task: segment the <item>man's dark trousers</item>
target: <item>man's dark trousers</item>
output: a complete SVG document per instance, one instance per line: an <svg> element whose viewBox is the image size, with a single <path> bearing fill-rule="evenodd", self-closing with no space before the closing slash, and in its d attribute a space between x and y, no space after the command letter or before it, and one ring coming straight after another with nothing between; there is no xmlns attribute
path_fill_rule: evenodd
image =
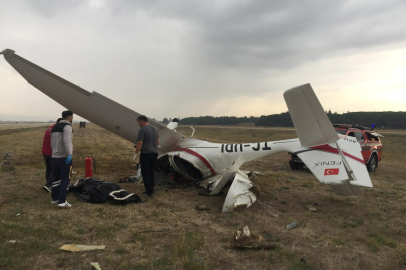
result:
<svg viewBox="0 0 406 270"><path fill-rule="evenodd" d="M146 191L148 195L152 195L154 191L154 170L153 172L154 165L157 159L158 155L157 153L141 153L140 156L141 171L144 184Z"/></svg>
<svg viewBox="0 0 406 270"><path fill-rule="evenodd" d="M72 161L70 161L67 165L65 162L66 158L54 158L52 159L53 163L53 166L54 170L53 171L54 175L52 185L52 191L51 196L53 201L54 201L58 200L58 204L64 203L66 201L67 191L68 186L70 181L72 169Z"/></svg>
<svg viewBox="0 0 406 270"><path fill-rule="evenodd" d="M51 187L51 185L53 178L53 169L52 156L43 154L44 160L45 160L46 170L45 176L46 182L46 186Z"/></svg>

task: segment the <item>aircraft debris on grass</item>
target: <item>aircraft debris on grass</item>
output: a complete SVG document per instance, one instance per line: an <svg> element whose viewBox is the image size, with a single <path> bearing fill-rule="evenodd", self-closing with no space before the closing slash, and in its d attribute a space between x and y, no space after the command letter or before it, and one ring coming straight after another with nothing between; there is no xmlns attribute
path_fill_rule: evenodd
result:
<svg viewBox="0 0 406 270"><path fill-rule="evenodd" d="M218 194L229 181L233 181L229 190L223 206L223 212L231 212L235 207L243 205L250 207L257 199L258 190L252 183L246 172L240 170L241 165L245 162L267 157L271 155L283 152L296 153L319 181L330 186L336 194L345 196L360 195L361 191L360 187L373 187L362 157L360 145L354 137L338 135L321 105L310 84L305 84L286 91L284 96L297 133L299 138L287 140L249 143L219 144L188 137L176 132L177 123L171 122L167 127L151 119L150 124L157 128L161 145L156 166L164 173L176 172L189 180L205 186L211 195ZM42 68L19 56L13 50L7 49L1 52L8 63L33 86L60 104L82 117L131 142L136 143L136 135L140 128L136 120L141 114L130 109L96 92L90 92ZM325 166L313 166L320 162L324 162Z"/></svg>

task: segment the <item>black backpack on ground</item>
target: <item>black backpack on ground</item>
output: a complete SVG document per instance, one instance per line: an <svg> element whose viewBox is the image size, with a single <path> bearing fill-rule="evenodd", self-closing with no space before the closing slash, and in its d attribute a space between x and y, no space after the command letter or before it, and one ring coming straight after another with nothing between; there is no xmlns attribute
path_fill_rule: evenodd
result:
<svg viewBox="0 0 406 270"><path fill-rule="evenodd" d="M87 178L85 179L80 179L74 184L69 187L69 191L73 193L79 200L91 203L104 203L108 202L116 204L141 203L142 201L139 196L133 193L129 193L116 184L112 183L91 178Z"/></svg>

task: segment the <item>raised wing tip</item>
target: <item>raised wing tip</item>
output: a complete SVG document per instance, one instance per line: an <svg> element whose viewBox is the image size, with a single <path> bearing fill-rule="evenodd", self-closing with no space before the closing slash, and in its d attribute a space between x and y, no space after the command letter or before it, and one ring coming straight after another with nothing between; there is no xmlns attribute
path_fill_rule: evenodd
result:
<svg viewBox="0 0 406 270"><path fill-rule="evenodd" d="M0 54L5 54L3 55L9 54L13 54L16 52L14 50L8 49L4 49L4 50L0 52Z"/></svg>

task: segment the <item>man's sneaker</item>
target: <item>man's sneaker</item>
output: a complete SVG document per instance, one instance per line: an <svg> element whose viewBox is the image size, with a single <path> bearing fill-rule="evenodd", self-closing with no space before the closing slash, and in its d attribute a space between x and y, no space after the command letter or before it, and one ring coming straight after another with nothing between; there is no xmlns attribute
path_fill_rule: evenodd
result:
<svg viewBox="0 0 406 270"><path fill-rule="evenodd" d="M58 207L65 208L69 208L73 206L66 201L63 203L58 204Z"/></svg>
<svg viewBox="0 0 406 270"><path fill-rule="evenodd" d="M47 192L51 192L51 188L48 186L46 185L41 188Z"/></svg>
<svg viewBox="0 0 406 270"><path fill-rule="evenodd" d="M58 203L58 200L51 200L51 204L55 204Z"/></svg>

